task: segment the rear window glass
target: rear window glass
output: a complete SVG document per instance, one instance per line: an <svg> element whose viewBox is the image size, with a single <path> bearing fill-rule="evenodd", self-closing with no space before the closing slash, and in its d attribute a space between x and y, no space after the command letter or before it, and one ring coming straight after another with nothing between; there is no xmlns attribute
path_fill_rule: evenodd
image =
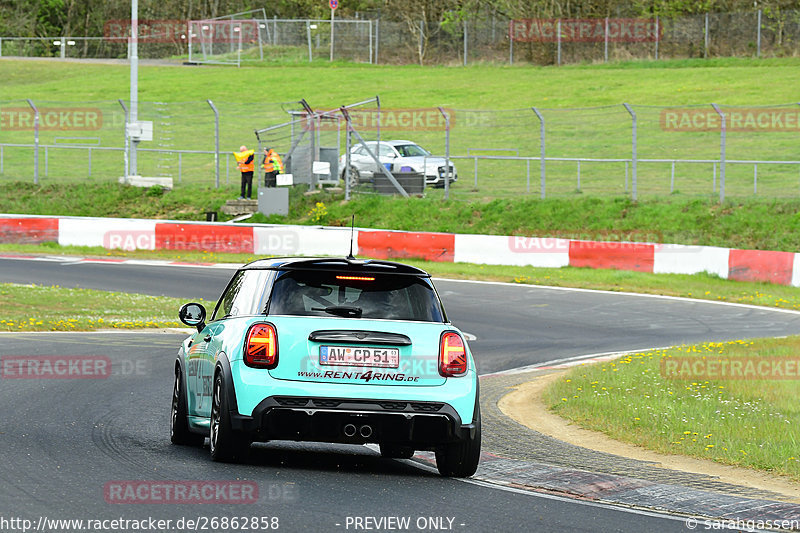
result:
<svg viewBox="0 0 800 533"><path fill-rule="evenodd" d="M312 271L295 271L281 274L274 284L268 310L268 315L284 315L315 316L443 322L444 316L439 300L431 285L421 278L387 274L335 273Z"/></svg>

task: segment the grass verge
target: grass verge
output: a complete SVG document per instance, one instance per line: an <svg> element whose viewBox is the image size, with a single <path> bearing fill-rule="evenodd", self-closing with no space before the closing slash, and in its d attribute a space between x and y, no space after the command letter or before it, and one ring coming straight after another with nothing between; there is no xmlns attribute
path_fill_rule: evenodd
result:
<svg viewBox="0 0 800 533"><path fill-rule="evenodd" d="M774 472L800 482L800 408L796 400L800 392L800 383L797 372L797 354L800 349L800 336L682 346L664 350L630 354L611 362L576 367L546 390L543 399L555 413L584 427L604 433L614 439L639 445L662 453L687 455L727 464ZM669 361L707 364L732 360L749 357L752 362L768 358L781 362L783 369L795 368L793 379L675 379L663 370Z"/></svg>
<svg viewBox="0 0 800 533"><path fill-rule="evenodd" d="M541 268L514 266L431 262L413 259L401 259L402 262L417 266L437 277L456 279L483 280L525 284L662 295L747 304L786 309L800 310L800 288L766 283L742 282L723 279L709 274L684 275L680 274L657 274L638 272L569 267L559 268ZM201 263L246 263L261 257L249 254L230 254L201 251L146 251L142 250L130 252L93 247L63 247L53 243L40 245L0 244L0 254L28 254L71 255L110 258L149 259Z"/></svg>
<svg viewBox="0 0 800 533"><path fill-rule="evenodd" d="M0 331L26 332L31 331L82 331L113 328L124 329L184 327L177 319L177 310L185 301L175 298L113 292L77 288L73 289L56 286L24 285L1 283L0 288L0 308L4 309L0 323Z"/></svg>
<svg viewBox="0 0 800 533"><path fill-rule="evenodd" d="M756 198L726 201L723 205L713 198L663 197L635 202L628 197L612 198L593 197L537 199L526 198L444 202L434 197L405 199L365 194L345 203L342 193L328 192L306 196L301 186L291 190L289 216L256 214L246 222L349 226L353 213L359 227L420 231L569 238L585 240L653 242L789 251L800 251L800 200ZM224 202L237 194L233 188L183 188L168 192L158 189L143 189L115 184L55 184L40 186L20 182L0 183L0 213L192 220L204 220L206 211L219 211ZM222 215L221 220L231 219Z"/></svg>

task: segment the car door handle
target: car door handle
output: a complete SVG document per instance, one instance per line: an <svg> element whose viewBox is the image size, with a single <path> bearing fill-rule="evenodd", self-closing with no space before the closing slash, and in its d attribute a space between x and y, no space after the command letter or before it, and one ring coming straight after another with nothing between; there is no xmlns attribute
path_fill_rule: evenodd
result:
<svg viewBox="0 0 800 533"><path fill-rule="evenodd" d="M208 343L209 342L211 341L212 337L210 334L204 337L204 342Z"/></svg>

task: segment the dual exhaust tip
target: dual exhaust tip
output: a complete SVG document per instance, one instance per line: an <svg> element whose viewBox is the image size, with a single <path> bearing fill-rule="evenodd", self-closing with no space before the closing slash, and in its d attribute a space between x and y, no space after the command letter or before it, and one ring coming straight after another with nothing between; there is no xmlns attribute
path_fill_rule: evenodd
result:
<svg viewBox="0 0 800 533"><path fill-rule="evenodd" d="M357 433L363 438L369 438L373 433L373 428L369 425L363 425L358 428L353 424L346 424L343 429L343 432L346 437L354 437Z"/></svg>

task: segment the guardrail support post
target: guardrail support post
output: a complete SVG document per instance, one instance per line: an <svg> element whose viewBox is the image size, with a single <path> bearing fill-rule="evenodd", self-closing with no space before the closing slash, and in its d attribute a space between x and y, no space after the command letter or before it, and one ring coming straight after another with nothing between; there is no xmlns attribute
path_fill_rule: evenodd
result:
<svg viewBox="0 0 800 533"><path fill-rule="evenodd" d="M208 98L207 102L211 108L214 113L215 117L215 188L219 189L220 183L220 169L219 152L220 154L219 145L219 113L212 101ZM227 169L226 174L227 176Z"/></svg>
<svg viewBox="0 0 800 533"><path fill-rule="evenodd" d="M38 172L39 154L39 130L40 114L38 109L30 98L26 100L34 112L34 184L38 186L39 180Z"/></svg>
<svg viewBox="0 0 800 533"><path fill-rule="evenodd" d="M723 203L725 199L725 173L726 151L726 117L717 104L712 103L711 105L721 118L720 154L720 176L719 199L720 203Z"/></svg>
<svg viewBox="0 0 800 533"><path fill-rule="evenodd" d="M631 161L632 183L632 198L635 202L638 198L637 167L638 152L637 154L637 117L635 112L629 104L623 102L623 105L632 117L632 157Z"/></svg>
<svg viewBox="0 0 800 533"><path fill-rule="evenodd" d="M535 113L540 122L540 193L541 199L545 199L546 195L546 179L545 168L546 164L545 153L545 119L536 107L532 107L533 112Z"/></svg>

